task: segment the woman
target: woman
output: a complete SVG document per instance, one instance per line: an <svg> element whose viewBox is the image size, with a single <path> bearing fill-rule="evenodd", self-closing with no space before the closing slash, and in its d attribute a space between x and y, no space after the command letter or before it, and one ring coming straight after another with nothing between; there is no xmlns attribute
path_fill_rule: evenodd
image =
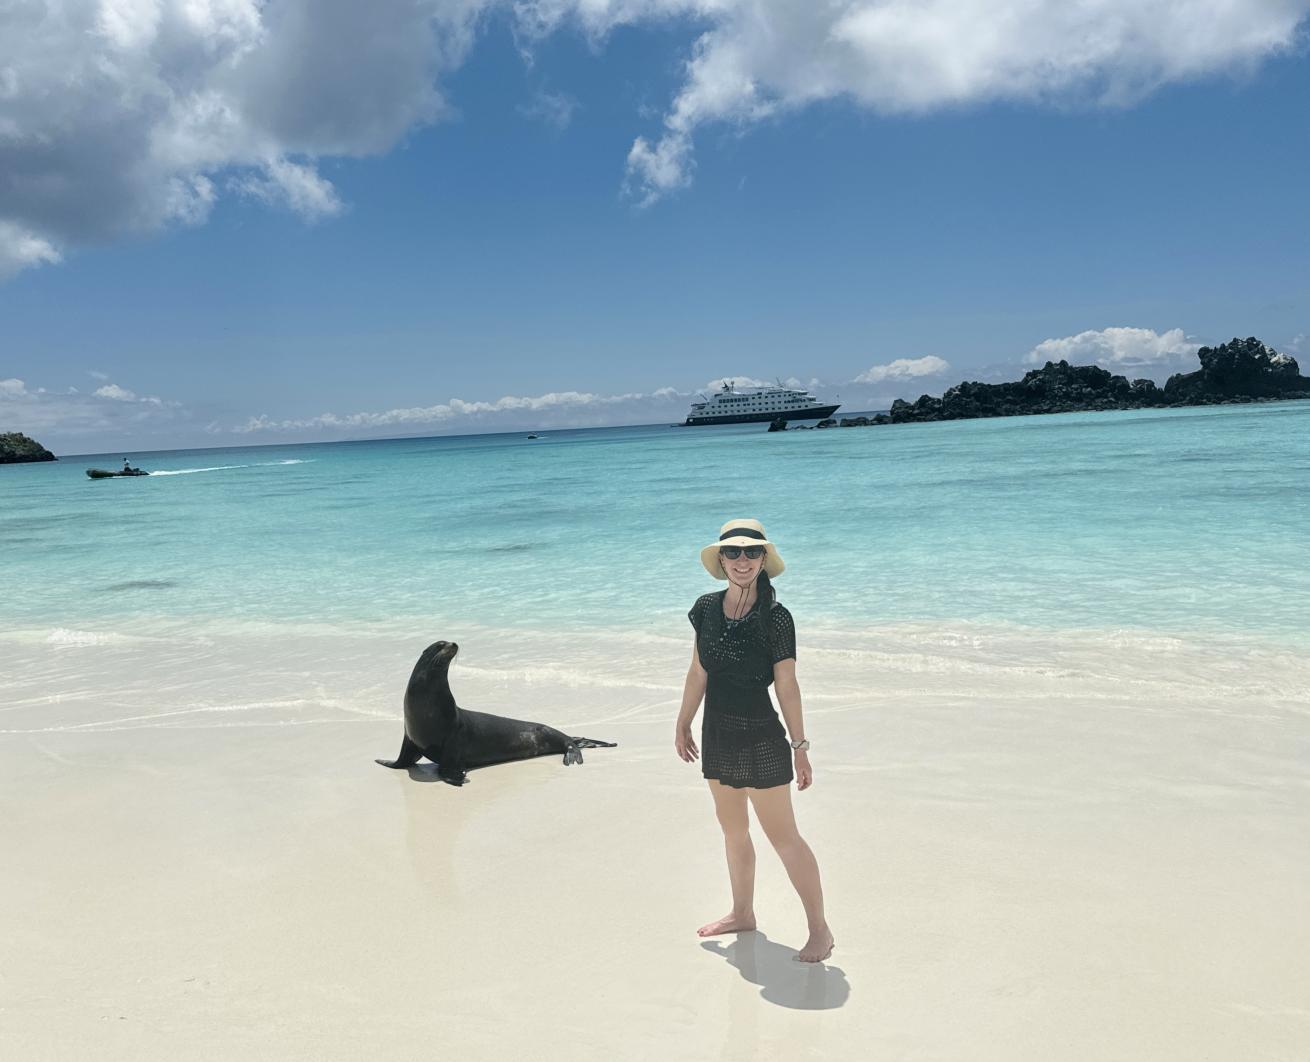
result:
<svg viewBox="0 0 1310 1062"><path fill-rule="evenodd" d="M697 634L676 726L675 748L684 761L693 762L700 756L690 726L704 698L702 773L708 781L724 836L733 902L731 913L698 929L701 937L756 929L753 907L755 852L749 833L747 803L752 804L762 829L781 858L805 909L810 936L796 957L803 962L819 962L829 957L835 943L825 919L817 861L796 827L788 786L795 776L799 791L813 783L795 668L795 633L791 614L776 602L770 581L784 570L784 563L758 521L740 518L722 525L718 541L701 550L701 562L714 578L728 580L727 589L699 597L688 615ZM785 732L767 692L773 683L786 725Z"/></svg>

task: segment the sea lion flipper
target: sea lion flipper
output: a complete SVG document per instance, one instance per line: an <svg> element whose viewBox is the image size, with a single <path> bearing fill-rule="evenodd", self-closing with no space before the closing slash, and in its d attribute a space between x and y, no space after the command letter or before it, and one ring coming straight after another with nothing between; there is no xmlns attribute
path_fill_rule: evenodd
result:
<svg viewBox="0 0 1310 1062"><path fill-rule="evenodd" d="M396 769L404 769L414 766L423 755L422 750L406 735L403 740L402 747L395 761L387 761L379 759L374 761L385 767Z"/></svg>
<svg viewBox="0 0 1310 1062"><path fill-rule="evenodd" d="M442 750L431 749L426 752L429 758L438 764L437 774L441 780L456 786L463 786L467 781L467 771L465 761L459 750L457 741L448 741Z"/></svg>
<svg viewBox="0 0 1310 1062"><path fill-rule="evenodd" d="M570 741L564 752L563 764L567 766L574 763L583 764L583 758L576 743Z"/></svg>
<svg viewBox="0 0 1310 1062"><path fill-rule="evenodd" d="M465 771L448 770L442 769L439 765L438 776L442 781L455 786L461 786L465 785L468 779Z"/></svg>

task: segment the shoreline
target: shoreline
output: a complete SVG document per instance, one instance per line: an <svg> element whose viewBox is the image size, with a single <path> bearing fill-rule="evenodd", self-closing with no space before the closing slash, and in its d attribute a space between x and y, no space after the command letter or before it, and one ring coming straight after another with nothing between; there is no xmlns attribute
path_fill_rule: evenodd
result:
<svg viewBox="0 0 1310 1062"><path fill-rule="evenodd" d="M1103 654L1024 666L1001 636L950 630L934 642L858 629L802 641L799 667L817 784L794 798L802 831L818 853L839 950L814 971L789 961L805 935L800 906L757 828L759 933L700 942L693 927L721 912L727 892L719 832L699 772L675 759L670 738L689 638L600 635L586 642L557 633L473 632L451 677L460 702L619 742L566 769L553 757L473 772L462 790L374 766L401 738L400 695L415 653L381 631L273 637L267 629L240 635L201 631L190 641L43 644L0 636L10 699L0 721L0 788L8 808L0 841L17 858L0 886L0 929L13 944L0 1035L22 1057L200 1060L244 1051L290 1059L356 1059L386 1044L389 1056L423 1058L456 1027L465 1056L490 1059L521 1050L546 1059L851 1057L851 1043L875 1054L990 1060L1295 1056L1310 1042L1309 924L1298 914L1310 874L1303 838L1310 799L1297 766L1310 756L1309 664L1291 652L1276 657L1140 641L1110 669Z"/></svg>
<svg viewBox="0 0 1310 1062"><path fill-rule="evenodd" d="M652 430L658 434L670 429L688 426L664 421L646 423L553 427L536 427L480 432L351 438L329 438L304 441L272 441L216 446L188 446L163 449L117 448L111 450L56 454L54 462L37 462L45 464L103 458L131 453L136 459L146 459L154 455L341 446L363 444L515 438L536 432L544 440L551 435ZM891 411L866 410L845 414L844 418L867 417L871 426L896 426L902 424L948 423L963 421L1021 420L1027 417L1044 417L1071 414L1109 413L1170 413L1233 407L1263 406L1304 401L1310 394L1239 398L1219 398L1203 402L1075 408L1046 411L1029 411L1006 414L912 419L875 424L873 417L890 416ZM690 427L716 429L726 434L768 434L768 421L744 424L696 425ZM829 419L839 422L843 415Z"/></svg>

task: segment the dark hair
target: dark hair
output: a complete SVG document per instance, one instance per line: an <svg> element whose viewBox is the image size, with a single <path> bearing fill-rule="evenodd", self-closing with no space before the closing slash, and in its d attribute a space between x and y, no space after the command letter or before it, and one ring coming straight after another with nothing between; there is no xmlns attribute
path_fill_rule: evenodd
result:
<svg viewBox="0 0 1310 1062"><path fill-rule="evenodd" d="M776 594L772 587L770 578L762 566L757 579L757 598L762 604L759 610L761 617L766 616L776 602Z"/></svg>

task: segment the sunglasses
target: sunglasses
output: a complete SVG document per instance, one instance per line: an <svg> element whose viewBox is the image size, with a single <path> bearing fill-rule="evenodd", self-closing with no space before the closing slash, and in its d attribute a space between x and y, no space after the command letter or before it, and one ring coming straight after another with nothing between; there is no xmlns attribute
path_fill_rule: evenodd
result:
<svg viewBox="0 0 1310 1062"><path fill-rule="evenodd" d="M734 546L724 546L719 548L719 555L723 558L730 560L736 560L744 553L747 559L754 560L758 559L765 554L765 546L748 546L744 547Z"/></svg>

